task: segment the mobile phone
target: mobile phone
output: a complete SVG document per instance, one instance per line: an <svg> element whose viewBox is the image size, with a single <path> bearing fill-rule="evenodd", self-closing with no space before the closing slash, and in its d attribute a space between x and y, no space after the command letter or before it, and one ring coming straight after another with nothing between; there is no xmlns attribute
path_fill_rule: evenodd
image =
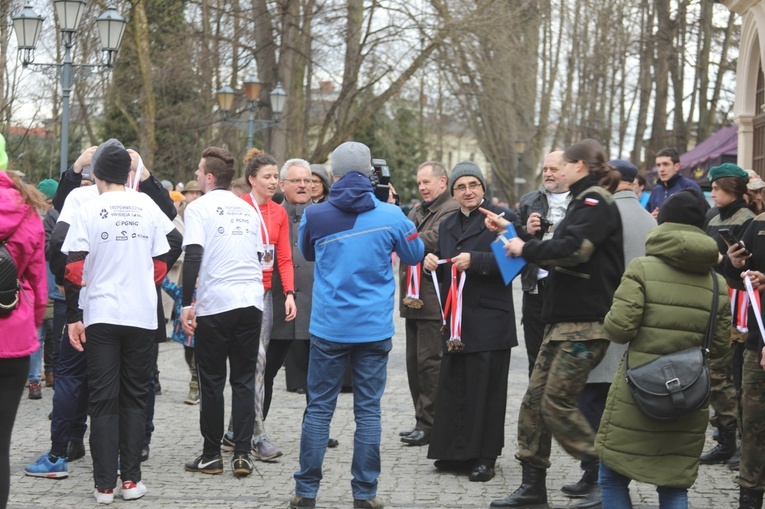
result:
<svg viewBox="0 0 765 509"><path fill-rule="evenodd" d="M739 248L744 246L741 245L736 237L729 228L722 228L718 231L720 235L728 245L733 246L738 245ZM748 250L745 250L745 256L750 254Z"/></svg>

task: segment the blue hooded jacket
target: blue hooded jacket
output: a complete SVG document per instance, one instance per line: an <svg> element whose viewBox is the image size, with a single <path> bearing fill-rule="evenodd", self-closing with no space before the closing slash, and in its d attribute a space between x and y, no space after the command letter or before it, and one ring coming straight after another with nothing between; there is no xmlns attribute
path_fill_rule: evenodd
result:
<svg viewBox="0 0 765 509"><path fill-rule="evenodd" d="M363 343L379 341L392 337L394 333L393 320L395 281L391 258L394 251L406 265L416 265L424 258L424 246L413 223L403 213L399 207L379 201L373 194L373 188L368 177L358 172L349 172L331 187L328 201L306 208L302 217L298 237L298 247L307 261L315 261L312 311L309 331L313 335L326 340L344 343Z"/></svg>

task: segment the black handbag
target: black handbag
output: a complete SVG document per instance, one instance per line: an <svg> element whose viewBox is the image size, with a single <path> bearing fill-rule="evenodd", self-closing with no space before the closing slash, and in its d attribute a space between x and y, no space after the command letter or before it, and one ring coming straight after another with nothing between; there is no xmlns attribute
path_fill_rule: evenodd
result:
<svg viewBox="0 0 765 509"><path fill-rule="evenodd" d="M714 332L718 302L718 283L716 275L712 270L713 292L713 301L703 346L690 348L662 356L638 367L629 368L629 349L625 356L626 379L636 405L643 414L655 420L664 421L676 419L690 414L706 406L710 396L710 380L707 357Z"/></svg>
<svg viewBox="0 0 765 509"><path fill-rule="evenodd" d="M0 241L0 317L4 317L10 315L13 310L15 310L19 301L20 283L18 277L17 267L8 249L7 249L5 240Z"/></svg>

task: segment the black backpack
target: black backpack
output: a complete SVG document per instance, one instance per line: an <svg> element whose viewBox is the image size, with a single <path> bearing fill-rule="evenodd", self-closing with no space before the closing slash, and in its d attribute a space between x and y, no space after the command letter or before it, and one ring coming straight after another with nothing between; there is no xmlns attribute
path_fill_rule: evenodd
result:
<svg viewBox="0 0 765 509"><path fill-rule="evenodd" d="M18 272L17 267L6 245L6 241L0 241L0 317L8 316L16 307L19 301L20 283L18 279Z"/></svg>

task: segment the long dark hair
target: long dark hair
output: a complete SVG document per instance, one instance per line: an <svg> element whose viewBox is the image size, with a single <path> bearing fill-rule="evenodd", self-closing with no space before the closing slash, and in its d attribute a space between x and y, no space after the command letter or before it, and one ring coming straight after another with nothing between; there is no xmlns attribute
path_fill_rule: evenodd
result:
<svg viewBox="0 0 765 509"><path fill-rule="evenodd" d="M566 148L564 152L564 161L571 163L582 161L587 167L590 174L598 178L598 185L608 190L609 192L614 193L621 180L621 174L611 166L607 164L607 158L605 150L600 143L592 139L585 139Z"/></svg>

